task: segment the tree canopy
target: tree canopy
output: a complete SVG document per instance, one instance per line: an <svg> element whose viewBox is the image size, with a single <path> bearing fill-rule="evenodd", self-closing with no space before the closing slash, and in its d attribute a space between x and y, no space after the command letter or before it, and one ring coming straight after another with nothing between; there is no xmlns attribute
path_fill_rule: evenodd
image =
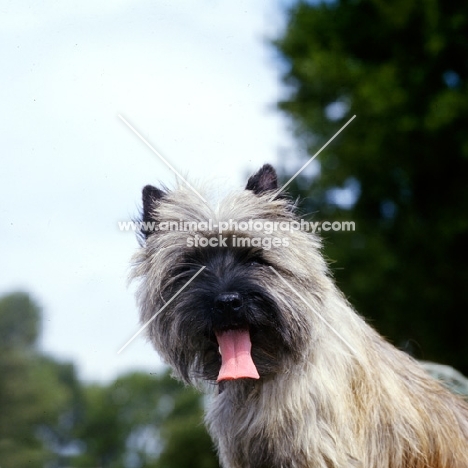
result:
<svg viewBox="0 0 468 468"><path fill-rule="evenodd" d="M287 27L274 43L282 61L285 96L278 106L289 118L299 143L312 155L354 114L358 116L318 158L317 173L312 179L300 175L291 185L293 193L301 196L304 212L313 213L316 220L354 220L356 232L325 232L325 253L332 262L332 269L339 285L356 308L393 342L420 358L451 364L468 374L468 296L465 290L468 274L465 250L468 236L468 3L458 2L404 0L389 3L378 0L339 0L326 2L297 2L287 11Z"/></svg>
<svg viewBox="0 0 468 468"><path fill-rule="evenodd" d="M53 468L55 462L60 460L59 452L66 447L69 441L70 431L76 414L77 386L73 366L57 362L39 353L37 349L37 342L41 320L40 308L28 294L21 292L16 292L0 298L0 458L2 465L15 468L24 466L41 467L48 464Z"/></svg>

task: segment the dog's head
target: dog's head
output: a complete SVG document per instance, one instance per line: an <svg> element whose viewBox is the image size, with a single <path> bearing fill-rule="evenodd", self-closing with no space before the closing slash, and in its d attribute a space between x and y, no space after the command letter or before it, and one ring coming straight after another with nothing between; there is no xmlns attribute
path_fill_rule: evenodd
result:
<svg viewBox="0 0 468 468"><path fill-rule="evenodd" d="M318 252L318 240L306 234L279 229L280 223L290 223L295 220L293 205L286 197L275 196L278 187L276 172L270 165L265 165L249 179L244 191L230 195L214 211L189 188L182 187L172 192L148 186L143 189L142 246L136 256L133 276L141 280L138 296L142 323L149 322L149 338L166 361L174 368L176 375L192 384L199 380L218 381L242 378L264 379L278 372L284 372L302 358L311 333L310 314L302 312L306 307L290 288L309 286L311 266L308 262L314 262L312 269L325 271L324 263ZM304 249L314 252L313 258ZM315 287L320 290L319 279Z"/></svg>

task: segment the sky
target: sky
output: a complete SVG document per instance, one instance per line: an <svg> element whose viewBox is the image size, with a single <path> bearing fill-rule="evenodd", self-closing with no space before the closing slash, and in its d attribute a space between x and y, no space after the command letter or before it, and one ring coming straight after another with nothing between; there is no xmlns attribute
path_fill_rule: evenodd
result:
<svg viewBox="0 0 468 468"><path fill-rule="evenodd" d="M40 347L59 361L73 361L83 381L107 381L129 370L160 371L160 359L141 335L120 354L116 353L139 328L133 287L127 285L131 257L138 246L134 233L118 231L118 222L130 220L139 214L141 190L145 184L174 186L174 174L117 116L122 116L189 181L207 181L224 191L245 185L246 178L266 162L287 165L296 153L286 119L274 108L284 91L280 78L281 65L267 41L282 31L284 2L268 0L246 1L210 0L190 1L118 0L110 2L85 0L61 2L49 0L39 2L6 0L0 8L0 54L3 66L0 72L0 241L0 257L3 268L0 278L0 295L19 290L29 292L42 308L43 324Z"/></svg>

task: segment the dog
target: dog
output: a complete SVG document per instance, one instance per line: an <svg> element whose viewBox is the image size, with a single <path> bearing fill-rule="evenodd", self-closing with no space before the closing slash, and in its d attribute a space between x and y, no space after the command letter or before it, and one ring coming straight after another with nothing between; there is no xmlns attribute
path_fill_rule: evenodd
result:
<svg viewBox="0 0 468 468"><path fill-rule="evenodd" d="M228 195L215 209L206 203L192 189L182 185L172 191L149 186L143 188L142 240L133 262L132 277L139 282L137 297L142 323L147 323L148 337L178 379L205 390L214 389L206 417L207 427L216 445L222 467L232 468L468 468L468 405L429 376L415 360L386 341L358 315L335 285L321 251L321 241L315 234L299 229L295 203L278 191L277 174L272 166L265 165L247 181L246 189Z"/></svg>

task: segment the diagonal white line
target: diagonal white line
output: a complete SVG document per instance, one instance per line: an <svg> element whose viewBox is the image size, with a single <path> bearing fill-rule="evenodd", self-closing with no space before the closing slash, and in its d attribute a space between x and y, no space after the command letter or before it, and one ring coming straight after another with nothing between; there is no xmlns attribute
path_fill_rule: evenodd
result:
<svg viewBox="0 0 468 468"><path fill-rule="evenodd" d="M268 201L273 201L297 176L320 154L322 150L326 148L335 138L347 126L357 117L355 115L350 119L342 126L340 130L335 133L312 157L278 190L274 193L276 194Z"/></svg>
<svg viewBox="0 0 468 468"><path fill-rule="evenodd" d="M204 266L188 281L184 285L169 301L165 303L163 307L156 312L133 336L121 347L117 354L119 354L140 334L159 314L179 295L198 275L207 267Z"/></svg>
<svg viewBox="0 0 468 468"><path fill-rule="evenodd" d="M118 116L137 136L157 155L176 175L185 182L186 185L202 200L206 203L208 202L205 199L186 179L165 159L138 131L121 115L119 113Z"/></svg>
<svg viewBox="0 0 468 468"><path fill-rule="evenodd" d="M324 323L342 340L355 355L358 355L357 351L331 326L306 300L303 296L296 291L274 268L270 265L270 269L282 280L284 284L302 300Z"/></svg>

